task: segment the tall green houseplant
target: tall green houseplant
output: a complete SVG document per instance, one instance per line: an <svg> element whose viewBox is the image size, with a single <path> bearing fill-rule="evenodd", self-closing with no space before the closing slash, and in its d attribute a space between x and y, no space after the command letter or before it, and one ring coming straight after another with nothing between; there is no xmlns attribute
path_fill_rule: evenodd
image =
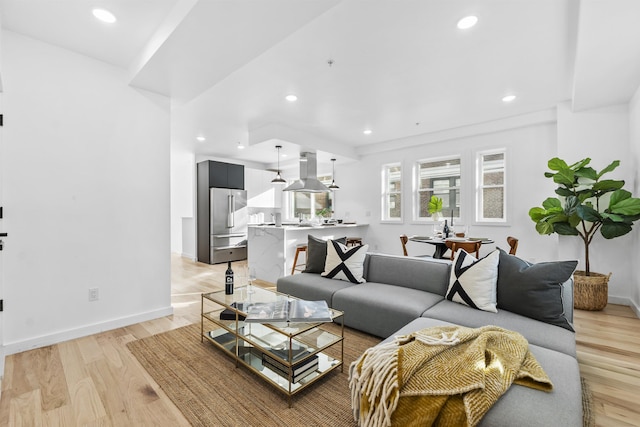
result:
<svg viewBox="0 0 640 427"><path fill-rule="evenodd" d="M559 197L548 197L541 206L530 209L529 216L535 222L538 233L547 235L552 234L579 236L583 240L584 248L585 272L587 277L591 274L589 258L590 245L598 230L605 239L612 239L627 234L632 230L633 223L640 218L640 198L632 197L631 193L622 188L625 184L624 180L602 179L604 175L616 169L621 164L619 160L614 161L599 172L588 166L592 159L586 158L570 165L557 157L548 161L549 172L545 172L545 177L550 178L558 185L555 192Z"/></svg>

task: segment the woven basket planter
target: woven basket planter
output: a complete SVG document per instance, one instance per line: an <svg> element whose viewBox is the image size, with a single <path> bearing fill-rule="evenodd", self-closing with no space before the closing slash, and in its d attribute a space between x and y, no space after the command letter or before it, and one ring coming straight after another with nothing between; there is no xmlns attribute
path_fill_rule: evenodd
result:
<svg viewBox="0 0 640 427"><path fill-rule="evenodd" d="M576 271L574 274L574 308L578 309L595 311L601 310L607 305L608 299L608 283L611 273L607 275L598 273L591 272L590 276L586 276L584 271Z"/></svg>

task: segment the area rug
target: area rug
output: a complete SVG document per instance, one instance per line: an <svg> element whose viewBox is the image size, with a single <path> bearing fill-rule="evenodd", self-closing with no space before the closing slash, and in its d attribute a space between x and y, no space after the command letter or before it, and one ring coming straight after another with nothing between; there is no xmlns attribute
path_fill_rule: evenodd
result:
<svg viewBox="0 0 640 427"><path fill-rule="evenodd" d="M344 372L337 369L305 390L295 395L290 409L287 397L245 367L236 368L233 360L207 341L200 343L200 324L195 324L128 343L129 349L160 386L193 426L331 426L355 426L351 409L348 381L348 366L366 349L381 341L377 338L345 327ZM322 326L328 330L339 333L339 325L329 324ZM330 349L337 351L333 356L339 356L340 346Z"/></svg>
<svg viewBox="0 0 640 427"><path fill-rule="evenodd" d="M583 427L595 427L595 415L592 408L593 398L591 390L585 378L581 376L582 395L583 417Z"/></svg>
<svg viewBox="0 0 640 427"><path fill-rule="evenodd" d="M292 409L288 407L287 397L244 367L236 368L233 360L208 342L200 343L200 324L194 324L128 343L128 348L193 426L299 426L355 426L350 405L351 399L348 384L348 366L368 348L379 343L380 339L345 327L345 361L344 372L336 370L309 388L294 396ZM592 408L592 397L587 382L582 378L584 421L584 427L591 427L595 424ZM326 323L325 328L339 334L339 326ZM339 345L334 350L339 352Z"/></svg>

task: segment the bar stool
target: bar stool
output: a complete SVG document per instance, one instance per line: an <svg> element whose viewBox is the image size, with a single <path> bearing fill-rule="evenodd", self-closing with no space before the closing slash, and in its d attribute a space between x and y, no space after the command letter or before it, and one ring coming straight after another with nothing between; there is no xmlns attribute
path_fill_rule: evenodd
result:
<svg viewBox="0 0 640 427"><path fill-rule="evenodd" d="M305 269L300 267L306 267L306 258L307 244L300 244L296 246L296 250L294 259L292 267L291 274L292 276L295 272L296 271L301 271ZM297 264L300 252L305 252L305 264Z"/></svg>
<svg viewBox="0 0 640 427"><path fill-rule="evenodd" d="M346 240L346 246L350 247L351 246L357 246L362 245L362 238L358 237L347 237Z"/></svg>

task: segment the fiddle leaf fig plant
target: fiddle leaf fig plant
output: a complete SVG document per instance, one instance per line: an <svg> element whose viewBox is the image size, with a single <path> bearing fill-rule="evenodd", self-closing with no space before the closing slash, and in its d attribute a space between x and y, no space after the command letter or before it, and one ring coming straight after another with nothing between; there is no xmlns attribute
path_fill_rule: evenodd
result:
<svg viewBox="0 0 640 427"><path fill-rule="evenodd" d="M611 239L630 233L634 222L640 218L640 198L636 198L628 191L622 188L625 184L624 180L602 179L604 175L616 169L620 163L619 159L614 161L599 172L589 166L591 159L587 158L570 165L560 158L553 158L547 163L551 172L545 172L545 177L551 178L558 186L554 192L560 197L550 197L543 202L541 207L530 208L529 216L536 224L536 230L541 234L553 234L578 236L583 240L585 259L585 275L590 276L589 247L598 230L605 239Z"/></svg>

